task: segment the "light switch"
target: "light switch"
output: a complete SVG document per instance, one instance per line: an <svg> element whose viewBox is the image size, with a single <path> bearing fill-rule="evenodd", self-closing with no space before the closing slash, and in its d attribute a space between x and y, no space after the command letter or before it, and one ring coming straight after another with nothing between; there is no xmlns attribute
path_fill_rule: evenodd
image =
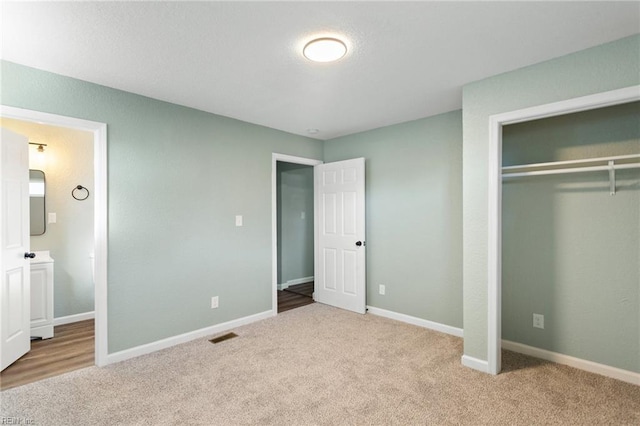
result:
<svg viewBox="0 0 640 426"><path fill-rule="evenodd" d="M241 215L236 215L235 218L235 224L238 228L239 227L243 226L243 216Z"/></svg>
<svg viewBox="0 0 640 426"><path fill-rule="evenodd" d="M304 220L306 215L306 214L303 210L301 213L301 219Z"/></svg>
<svg viewBox="0 0 640 426"><path fill-rule="evenodd" d="M49 213L48 214L48 224L56 223L57 221L57 216L55 212L51 212Z"/></svg>

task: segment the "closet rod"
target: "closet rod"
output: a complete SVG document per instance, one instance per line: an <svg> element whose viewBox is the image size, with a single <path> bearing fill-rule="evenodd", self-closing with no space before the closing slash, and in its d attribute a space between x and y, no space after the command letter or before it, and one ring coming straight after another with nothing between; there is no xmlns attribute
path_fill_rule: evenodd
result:
<svg viewBox="0 0 640 426"><path fill-rule="evenodd" d="M502 167L502 171L518 170L539 168L552 167L577 164L594 163L607 163L610 161L623 161L627 160L640 159L640 154L631 154L629 155L613 156L592 158L576 160L571 160L551 162L520 165L508 166Z"/></svg>
<svg viewBox="0 0 640 426"><path fill-rule="evenodd" d="M544 175L548 175L572 173L602 171L608 171L612 169L609 165L600 166L580 167L544 170L540 170L525 172L509 173L505 173L501 176L504 178L520 177ZM613 170L629 169L640 168L640 163L632 163L630 164L617 164L613 166Z"/></svg>

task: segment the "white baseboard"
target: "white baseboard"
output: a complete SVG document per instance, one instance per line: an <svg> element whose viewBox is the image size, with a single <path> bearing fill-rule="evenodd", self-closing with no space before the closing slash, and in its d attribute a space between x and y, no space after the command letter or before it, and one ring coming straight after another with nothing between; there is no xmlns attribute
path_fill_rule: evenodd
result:
<svg viewBox="0 0 640 426"><path fill-rule="evenodd" d="M463 355L461 359L462 364L467 367L477 370L484 373L489 373L488 361L478 359L467 355Z"/></svg>
<svg viewBox="0 0 640 426"><path fill-rule="evenodd" d="M167 348L193 340L215 334L244 325L259 321L274 316L273 310L267 311L215 325L179 335L167 338L139 346L110 354L108 355L106 364L112 364Z"/></svg>
<svg viewBox="0 0 640 426"><path fill-rule="evenodd" d="M539 358L580 369L640 386L640 373L629 371L566 355L542 349L511 341L502 340L502 348L508 350Z"/></svg>
<svg viewBox="0 0 640 426"><path fill-rule="evenodd" d="M286 283L282 283L277 285L278 290L283 290L293 285L308 283L309 282L314 281L314 276L309 276L311 277L305 277L292 280L288 280Z"/></svg>
<svg viewBox="0 0 640 426"><path fill-rule="evenodd" d="M463 337L463 331L462 329L439 323L399 313L378 308L371 306L367 306L368 313L375 315L384 317L415 325L459 337Z"/></svg>
<svg viewBox="0 0 640 426"><path fill-rule="evenodd" d="M53 323L54 326L67 324L95 318L95 311L88 312L77 314L54 318Z"/></svg>

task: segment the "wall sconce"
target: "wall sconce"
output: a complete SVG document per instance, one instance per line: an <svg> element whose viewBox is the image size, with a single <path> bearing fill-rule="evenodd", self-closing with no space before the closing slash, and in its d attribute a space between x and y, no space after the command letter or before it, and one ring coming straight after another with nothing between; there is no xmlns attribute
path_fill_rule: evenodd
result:
<svg viewBox="0 0 640 426"><path fill-rule="evenodd" d="M33 143L29 142L29 145L38 145L37 152L42 153L44 152L44 146L47 146L47 144L39 143Z"/></svg>

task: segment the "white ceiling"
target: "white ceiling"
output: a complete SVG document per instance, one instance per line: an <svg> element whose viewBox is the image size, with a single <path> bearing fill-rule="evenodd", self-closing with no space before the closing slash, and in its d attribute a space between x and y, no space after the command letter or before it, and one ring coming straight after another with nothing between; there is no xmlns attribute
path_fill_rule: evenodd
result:
<svg viewBox="0 0 640 426"><path fill-rule="evenodd" d="M44 2L2 2L2 59L95 83L301 135L327 139L462 108L461 89L464 84L631 35L640 32L640 2L305 2L259 2ZM302 57L301 47L314 36L339 36L350 47L347 56L333 64L315 64ZM320 129L318 134L308 135L309 128Z"/></svg>

